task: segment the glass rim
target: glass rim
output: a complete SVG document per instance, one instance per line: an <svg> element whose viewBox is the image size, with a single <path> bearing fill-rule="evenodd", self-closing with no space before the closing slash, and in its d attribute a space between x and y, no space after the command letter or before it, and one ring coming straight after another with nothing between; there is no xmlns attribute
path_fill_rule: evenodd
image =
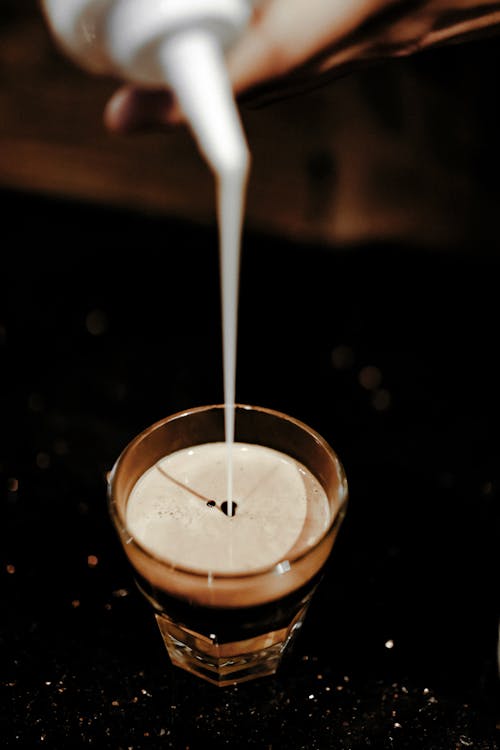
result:
<svg viewBox="0 0 500 750"><path fill-rule="evenodd" d="M234 404L234 411L251 411L263 413L293 424L309 434L329 456L337 469L342 491L338 511L333 515L327 527L310 547L292 557L283 557L273 564L247 572L230 573L210 570L203 571L190 568L153 553L137 540L128 528L113 496L114 477L124 464L128 454L150 434L166 424L193 414L215 410L225 410L226 404L216 404L197 406L182 410L156 421L144 429L128 442L117 458L108 474L107 483L107 491L108 511L121 539L123 535L128 535L126 545L134 547L147 558L172 571L198 579L228 581L256 579L264 574L280 574L287 571L278 569L287 562L290 566L298 563L316 550L343 519L348 499L348 488L345 470L336 452L319 432L304 422L283 412L270 408L237 403Z"/></svg>

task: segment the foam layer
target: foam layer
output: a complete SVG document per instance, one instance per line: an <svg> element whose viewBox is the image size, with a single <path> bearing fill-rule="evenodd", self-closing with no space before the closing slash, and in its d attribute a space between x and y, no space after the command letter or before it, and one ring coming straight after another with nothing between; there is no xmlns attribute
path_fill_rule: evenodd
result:
<svg viewBox="0 0 500 750"><path fill-rule="evenodd" d="M200 445L174 453L162 459L139 479L129 497L126 513L127 528L138 543L156 556L174 565L204 573L247 573L268 567L302 552L315 543L328 527L331 519L329 506L325 491L316 479L305 467L284 454L262 446L237 443L233 445L233 500L236 504L235 515L230 518L220 509L227 492L227 445L223 442Z"/></svg>

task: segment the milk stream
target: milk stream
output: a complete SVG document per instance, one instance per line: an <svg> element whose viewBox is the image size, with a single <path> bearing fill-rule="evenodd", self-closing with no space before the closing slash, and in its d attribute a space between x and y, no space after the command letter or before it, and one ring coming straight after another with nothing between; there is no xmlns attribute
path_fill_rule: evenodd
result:
<svg viewBox="0 0 500 750"><path fill-rule="evenodd" d="M62 49L85 68L93 72L124 76L140 84L168 86L174 92L201 151L216 177L219 231L223 352L223 377L225 412L225 437L227 449L227 516L233 516L233 471L232 458L234 438L237 320L241 236L248 165L248 150L226 66L224 50L237 36L250 20L252 0L225 0L216 3L197 0L150 0L146 2L119 2L115 0L40 0L50 27Z"/></svg>
<svg viewBox="0 0 500 750"><path fill-rule="evenodd" d="M227 513L230 518L233 514L233 450L234 438L237 340L240 257L241 257L241 241L248 170L247 160L245 158L236 169L221 171L217 178L220 270L222 335L223 347L223 378L225 413L225 437L227 456Z"/></svg>
<svg viewBox="0 0 500 750"><path fill-rule="evenodd" d="M225 413L225 438L227 446L227 511L230 518L233 514L233 486L232 447L234 440L234 428L238 300L241 239L249 158L248 148L222 51L216 41L201 30L194 29L168 39L162 54L162 60L168 73L168 77L201 152L213 172L216 181L219 242L223 355L223 378Z"/></svg>

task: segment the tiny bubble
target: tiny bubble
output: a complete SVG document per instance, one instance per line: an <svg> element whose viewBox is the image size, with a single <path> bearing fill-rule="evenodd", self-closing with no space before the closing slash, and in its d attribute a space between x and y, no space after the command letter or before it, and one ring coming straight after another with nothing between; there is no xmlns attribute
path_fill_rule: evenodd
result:
<svg viewBox="0 0 500 750"><path fill-rule="evenodd" d="M99 561L97 556L93 555L88 555L87 559L87 563L90 568L95 568L98 564Z"/></svg>
<svg viewBox="0 0 500 750"><path fill-rule="evenodd" d="M385 648L390 650L391 649L394 647L394 641L391 639L390 639L385 642Z"/></svg>
<svg viewBox="0 0 500 750"><path fill-rule="evenodd" d="M69 451L68 442L62 438L59 438L54 441L53 446L54 453L59 456L67 455Z"/></svg>
<svg viewBox="0 0 500 750"><path fill-rule="evenodd" d="M372 397L372 404L373 408L377 411L385 411L389 407L391 402L391 398L390 394L387 390L383 389L375 390Z"/></svg>
<svg viewBox="0 0 500 750"><path fill-rule="evenodd" d="M40 394L36 393L31 393L28 398L28 405L29 409L36 412L41 412L44 408L44 402L43 398Z"/></svg>
<svg viewBox="0 0 500 750"><path fill-rule="evenodd" d="M36 457L36 465L41 469L47 469L50 465L50 455L45 452L39 452Z"/></svg>
<svg viewBox="0 0 500 750"><path fill-rule="evenodd" d="M374 390L378 388L382 380L382 376L380 371L377 367L373 366L364 366L360 371L358 375L358 381L362 387L368 390Z"/></svg>
<svg viewBox="0 0 500 750"><path fill-rule="evenodd" d="M105 333L108 328L108 319L106 314L102 310L94 309L87 314L85 322L86 328L89 333L94 336L99 336Z"/></svg>
<svg viewBox="0 0 500 750"><path fill-rule="evenodd" d="M454 476L450 472L442 471L439 477L439 485L445 489L449 489L453 487L454 483Z"/></svg>
<svg viewBox="0 0 500 750"><path fill-rule="evenodd" d="M113 395L116 401L123 401L125 398L127 394L127 388L126 384L122 383L119 383L115 384Z"/></svg>
<svg viewBox="0 0 500 750"><path fill-rule="evenodd" d="M352 366L354 359L354 355L352 350L350 347L341 345L336 347L332 350L331 357L332 366L336 369L342 370L343 369L347 369Z"/></svg>

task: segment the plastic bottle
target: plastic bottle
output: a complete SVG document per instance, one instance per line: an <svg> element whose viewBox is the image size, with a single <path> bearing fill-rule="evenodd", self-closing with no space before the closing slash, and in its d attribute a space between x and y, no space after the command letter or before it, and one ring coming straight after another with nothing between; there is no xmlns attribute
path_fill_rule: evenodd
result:
<svg viewBox="0 0 500 750"><path fill-rule="evenodd" d="M166 86L173 91L203 155L216 175L244 169L248 159L247 145L225 66L224 54L248 22L251 14L251 0L42 0L42 8L55 40L65 53L83 68L94 73L110 75L148 87Z"/></svg>

